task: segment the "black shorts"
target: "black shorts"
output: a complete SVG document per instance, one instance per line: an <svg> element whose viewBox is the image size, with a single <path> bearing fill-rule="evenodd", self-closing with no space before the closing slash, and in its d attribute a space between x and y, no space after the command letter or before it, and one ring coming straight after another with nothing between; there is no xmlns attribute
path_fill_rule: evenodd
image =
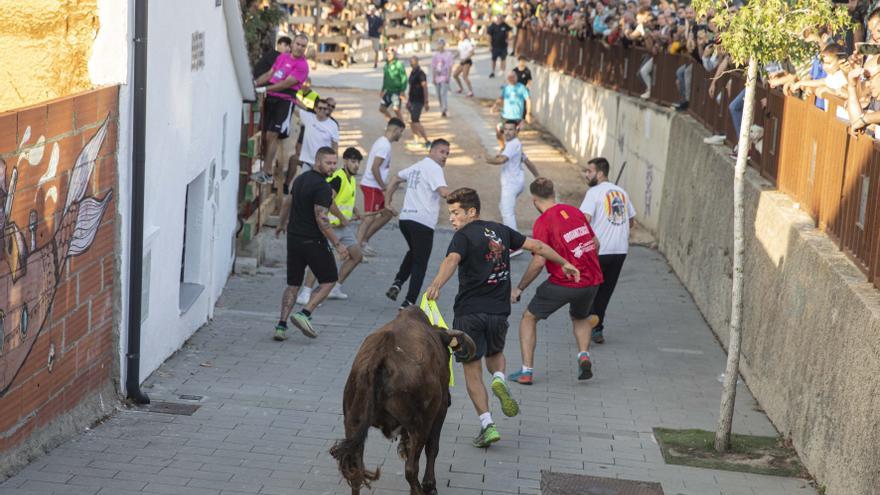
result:
<svg viewBox="0 0 880 495"><path fill-rule="evenodd" d="M422 112L424 105L423 103L416 103L410 102L408 106L408 110L411 116L412 123L420 123L420 116Z"/></svg>
<svg viewBox="0 0 880 495"><path fill-rule="evenodd" d="M336 282L338 278L338 274L335 259L329 245L325 239L317 240L307 239L291 236L287 236L287 286L302 286L306 267L310 269L320 284Z"/></svg>
<svg viewBox="0 0 880 495"><path fill-rule="evenodd" d="M478 360L486 356L491 356L503 352L508 328L508 315L476 313L459 316L455 316L452 327L465 333L473 340L476 346L476 351L471 360L466 360L464 356L456 353L456 362L468 362Z"/></svg>
<svg viewBox="0 0 880 495"><path fill-rule="evenodd" d="M292 106L292 102L272 96L267 96L265 100L265 114L263 117L263 130L270 132L287 135L289 134L289 129Z"/></svg>
<svg viewBox="0 0 880 495"><path fill-rule="evenodd" d="M504 60L507 58L508 52L508 47L499 48L501 47L492 47L491 52L492 61L495 61L499 59Z"/></svg>
<svg viewBox="0 0 880 495"><path fill-rule="evenodd" d="M598 285L579 288L568 287L552 284L547 280L538 287L534 296L528 306L528 311L540 320L547 318L563 306L568 304L570 317L576 320L586 319L589 315L593 302L598 290Z"/></svg>
<svg viewBox="0 0 880 495"><path fill-rule="evenodd" d="M471 58L468 58L461 60L460 65L464 66L465 65L473 65L473 62Z"/></svg>

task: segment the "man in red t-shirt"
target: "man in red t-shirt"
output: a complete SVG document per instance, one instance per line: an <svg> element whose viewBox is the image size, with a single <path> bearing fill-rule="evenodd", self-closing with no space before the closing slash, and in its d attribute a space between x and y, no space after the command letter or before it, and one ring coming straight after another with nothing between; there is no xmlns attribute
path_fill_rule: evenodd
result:
<svg viewBox="0 0 880 495"><path fill-rule="evenodd" d="M538 276L545 265L550 277L540 285L522 317L519 332L523 366L521 371L511 374L508 379L526 385L532 384L537 322L547 318L567 303L579 351L577 359L579 381L592 378L592 364L589 357L589 349L592 327L598 323L598 318L590 313L593 301L603 277L598 258L599 243L584 214L577 208L569 205L556 203L553 182L546 178L539 177L529 185L533 203L542 214L533 225L533 237L547 244L567 261L579 269L581 276L578 282L565 277L560 266L541 257L534 257L516 288L512 290L511 302L517 303L522 293Z"/></svg>

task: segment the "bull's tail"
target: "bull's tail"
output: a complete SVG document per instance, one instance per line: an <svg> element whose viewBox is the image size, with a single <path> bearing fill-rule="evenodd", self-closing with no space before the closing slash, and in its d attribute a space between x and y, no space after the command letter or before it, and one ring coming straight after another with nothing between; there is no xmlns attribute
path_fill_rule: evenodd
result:
<svg viewBox="0 0 880 495"><path fill-rule="evenodd" d="M370 471L365 468L363 461L363 452L369 429L373 422L374 408L377 403L380 390L382 367L380 365L363 374L364 381L358 384L357 391L351 402L358 409L362 412L358 427L352 436L336 442L329 452L337 461L340 472L352 488L357 488L363 485L369 488L371 482L379 479L380 470L377 466L376 471ZM357 414L349 409L349 414Z"/></svg>

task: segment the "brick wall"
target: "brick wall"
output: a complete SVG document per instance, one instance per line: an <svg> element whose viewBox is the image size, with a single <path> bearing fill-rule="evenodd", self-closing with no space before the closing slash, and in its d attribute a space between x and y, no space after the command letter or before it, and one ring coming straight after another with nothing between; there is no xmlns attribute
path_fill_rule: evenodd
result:
<svg viewBox="0 0 880 495"><path fill-rule="evenodd" d="M113 380L116 360L114 321L114 256L116 236L115 211L117 173L116 156L118 110L118 87L108 87L30 107L0 114L0 233L4 237L0 254L0 448L0 458Z"/></svg>

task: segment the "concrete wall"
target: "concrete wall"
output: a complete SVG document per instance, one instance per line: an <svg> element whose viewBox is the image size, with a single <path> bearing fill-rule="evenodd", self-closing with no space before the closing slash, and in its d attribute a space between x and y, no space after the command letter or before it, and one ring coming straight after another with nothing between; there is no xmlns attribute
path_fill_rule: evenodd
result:
<svg viewBox="0 0 880 495"><path fill-rule="evenodd" d="M749 169L746 190L746 253L742 373L750 388L782 435L790 438L811 473L830 495L880 495L880 421L880 295L860 272L789 198ZM732 271L733 164L724 148L705 145L701 140L710 134L691 118L535 66L534 116L580 160L603 154L615 165L628 161L621 185L628 189L640 214L639 220L657 235L661 250L690 293L717 336L726 345L728 333Z"/></svg>
<svg viewBox="0 0 880 495"><path fill-rule="evenodd" d="M114 302L116 286L115 269L116 229L114 211L117 199L116 154L118 87L109 87L0 115L0 229L4 247L0 253L0 473L22 462L56 440L86 426L102 414L108 413L114 403L112 380L116 375Z"/></svg>
<svg viewBox="0 0 880 495"><path fill-rule="evenodd" d="M606 89L586 84L571 77L535 65L531 92L535 118L563 144L583 167L590 158L604 156L612 165L611 180L617 179L621 164L627 162L618 184L627 191L637 211L639 224L656 233L661 205L661 194L665 173L671 118L668 111L650 103L624 96Z"/></svg>

